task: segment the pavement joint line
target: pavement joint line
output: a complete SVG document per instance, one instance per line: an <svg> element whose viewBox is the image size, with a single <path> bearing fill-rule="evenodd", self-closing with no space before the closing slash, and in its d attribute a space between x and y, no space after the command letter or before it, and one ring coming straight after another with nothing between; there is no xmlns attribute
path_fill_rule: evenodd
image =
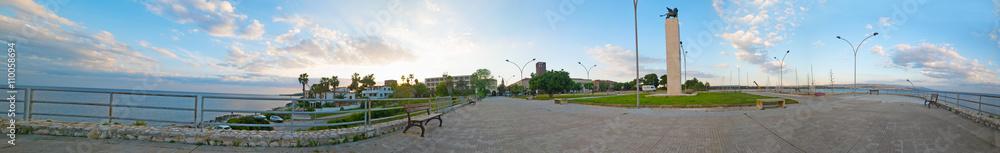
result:
<svg viewBox="0 0 1000 153"><path fill-rule="evenodd" d="M885 112L883 111L877 111L879 112L873 115L869 118L869 125L865 133L870 133L874 128L875 122L874 124L875 119L873 119L880 116ZM850 148L844 152L849 152L854 149L854 148L860 140L866 136L868 135L866 134L862 134L862 135L858 137L855 141L851 143L851 148Z"/></svg>
<svg viewBox="0 0 1000 153"><path fill-rule="evenodd" d="M752 120L760 126L771 133L773 135L777 137L783 141L790 145L794 148L800 151L801 152L807 152L786 140L782 137L773 132L772 130L764 126L757 121L752 117L747 114L744 114L744 116L746 116Z"/></svg>

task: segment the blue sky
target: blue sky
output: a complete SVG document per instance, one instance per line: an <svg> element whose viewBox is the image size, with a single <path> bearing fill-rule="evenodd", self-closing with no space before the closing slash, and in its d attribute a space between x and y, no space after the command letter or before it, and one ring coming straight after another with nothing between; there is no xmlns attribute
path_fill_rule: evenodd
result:
<svg viewBox="0 0 1000 153"><path fill-rule="evenodd" d="M481 68L490 69L495 75L507 78L520 72L504 59L522 64L534 58L547 63L549 69L569 71L574 78L587 78L586 71L576 62L598 66L592 70L590 78L625 81L635 78L635 39L632 3L628 1L597 1L575 0L551 1L516 0L508 1L457 1L435 0L375 1L234 1L209 0L161 1L157 0L89 2L60 0L50 1L12 0L0 6L0 41L17 43L18 84L59 86L242 93L291 93L301 90L295 79L300 73L309 73L313 81L322 77L339 76L343 86L352 73L375 74L377 80L397 79L402 75L413 74L418 78L436 77L442 74L467 75ZM667 13L664 7L679 8L680 35L688 52L688 78L695 77L715 85L729 85L738 68L742 79L775 85L782 71L785 85L795 85L797 72L799 84L805 84L811 66L817 84L829 84L831 70L836 84L852 84L854 56L849 44L834 37L841 36L855 45L874 32L880 33L864 42L857 54L857 83L908 85L907 78L916 85L934 89L1000 94L1000 66L1000 0L952 1L930 0L865 1L854 0L832 1L754 1L706 0L702 1L639 1L638 18L640 73L664 74L665 47L662 14ZM790 51L784 62L777 62L773 57L781 58L785 51ZM524 72L525 77L535 70L530 65Z"/></svg>

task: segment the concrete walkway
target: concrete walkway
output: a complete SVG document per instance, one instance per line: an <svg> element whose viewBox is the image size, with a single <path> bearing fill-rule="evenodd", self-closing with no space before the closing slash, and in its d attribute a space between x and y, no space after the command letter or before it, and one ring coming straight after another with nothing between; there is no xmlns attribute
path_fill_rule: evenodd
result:
<svg viewBox="0 0 1000 153"><path fill-rule="evenodd" d="M256 152L511 152L995 152L1000 144L1000 131L990 129L942 109L929 109L920 104L922 99L889 95L841 95L818 97L799 96L768 93L754 93L764 95L777 96L799 100L800 104L790 104L787 109L743 110L709 112L686 109L631 109L569 104L557 105L549 101L530 101L508 98L488 98L478 103L444 115L444 126L439 128L436 121L429 124L426 137L419 137L419 128L362 141L338 145L304 148L231 147L187 145L126 140L100 140L81 138L23 135L18 136L19 145L0 148L0 152Z"/></svg>

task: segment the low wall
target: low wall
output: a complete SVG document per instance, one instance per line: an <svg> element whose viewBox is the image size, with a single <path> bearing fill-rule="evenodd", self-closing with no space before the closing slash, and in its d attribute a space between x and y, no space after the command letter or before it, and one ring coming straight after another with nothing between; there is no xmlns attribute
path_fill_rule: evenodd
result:
<svg viewBox="0 0 1000 153"><path fill-rule="evenodd" d="M155 142L176 143L194 144L198 145L264 147L304 147L337 144L361 140L401 130L405 125L405 120L399 120L382 123L374 124L369 128L360 127L322 130L318 131L256 131L234 130L219 130L175 127L156 127L125 125L104 125L100 123L36 120L25 124L19 124L17 128L18 133L25 134L83 137L95 139L112 139L135 140Z"/></svg>
<svg viewBox="0 0 1000 153"><path fill-rule="evenodd" d="M975 122L997 130L1000 130L1000 120L999 120L995 118L991 118L988 116L964 109L959 108L955 106L945 103L939 103L942 107L959 115L967 118Z"/></svg>

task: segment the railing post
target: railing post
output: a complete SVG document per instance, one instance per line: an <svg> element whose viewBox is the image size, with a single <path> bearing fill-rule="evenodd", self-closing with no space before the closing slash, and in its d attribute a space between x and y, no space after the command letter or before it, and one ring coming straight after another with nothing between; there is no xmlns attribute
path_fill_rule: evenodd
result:
<svg viewBox="0 0 1000 153"><path fill-rule="evenodd" d="M290 119L290 124L293 125L294 125L294 113L295 115L296 108L299 102L298 100L293 100L292 104L293 104L291 111L289 121ZM281 117L280 113L279 115L278 113L279 117Z"/></svg>
<svg viewBox="0 0 1000 153"><path fill-rule="evenodd" d="M202 126L204 116L203 112L204 106L204 100L202 96L203 95L196 95L195 103L195 107L194 116L195 114L193 121L195 122L194 125L195 127L199 128L203 127Z"/></svg>
<svg viewBox="0 0 1000 153"><path fill-rule="evenodd" d="M113 106L114 96L114 92L111 92L110 94L109 107L108 105L109 109L108 123L110 126L113 122Z"/></svg>
<svg viewBox="0 0 1000 153"><path fill-rule="evenodd" d="M371 100L372 99L368 98L366 100L365 110L366 108L365 115L365 124L366 128L370 128L370 122L371 118L370 114L371 110L370 111L371 104Z"/></svg>
<svg viewBox="0 0 1000 153"><path fill-rule="evenodd" d="M982 100L982 95L979 96L978 106L979 104L978 109L979 114L983 114L981 113L982 111L981 112Z"/></svg>
<svg viewBox="0 0 1000 153"><path fill-rule="evenodd" d="M25 112L24 117L25 121L31 122L32 103L33 95L33 90L29 88L27 88L26 91L25 96L26 94L25 101L25 107L27 108L24 108Z"/></svg>

